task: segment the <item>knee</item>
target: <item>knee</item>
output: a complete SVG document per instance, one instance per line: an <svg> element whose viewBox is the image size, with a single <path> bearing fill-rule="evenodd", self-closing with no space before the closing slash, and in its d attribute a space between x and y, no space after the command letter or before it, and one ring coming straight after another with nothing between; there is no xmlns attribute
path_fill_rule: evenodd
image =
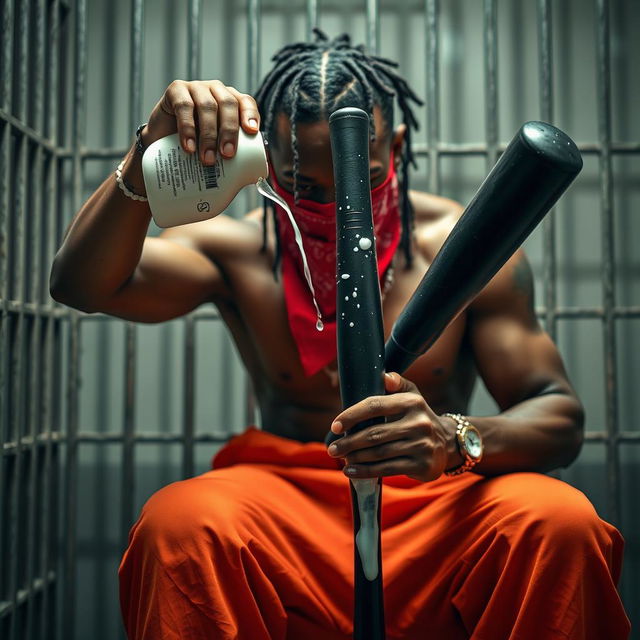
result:
<svg viewBox="0 0 640 640"><path fill-rule="evenodd" d="M131 533L129 546L142 548L151 553L158 559L175 557L177 562L187 556L195 555L201 557L203 553L211 554L219 542L225 548L241 545L240 528L243 520L238 515L241 501L228 488L223 489L216 480L202 480L198 477L187 480L176 482L161 489L151 496L142 509L140 516Z"/></svg>
<svg viewBox="0 0 640 640"><path fill-rule="evenodd" d="M529 545L533 544L537 549L553 554L574 556L578 554L582 555L594 549L604 551L611 545L610 526L599 518L593 506L583 493L564 482L549 477L530 475L528 486L528 490L522 493L519 503L511 512L507 520L518 524L519 536Z"/></svg>

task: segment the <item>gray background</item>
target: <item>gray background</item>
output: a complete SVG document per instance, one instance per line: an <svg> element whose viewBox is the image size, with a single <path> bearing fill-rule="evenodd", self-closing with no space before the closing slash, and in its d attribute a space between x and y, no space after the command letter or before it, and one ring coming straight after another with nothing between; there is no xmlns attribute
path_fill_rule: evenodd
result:
<svg viewBox="0 0 640 640"><path fill-rule="evenodd" d="M578 460L560 476L586 493L602 516L622 529L627 545L621 592L630 616L640 623L640 517L636 508L640 457L638 414L640 399L635 387L638 362L640 285L639 270L640 138L638 64L640 60L640 4L635 0L610 1L611 41L611 138L633 152L614 154L612 162L614 274L613 300L617 308L633 308L613 318L614 340L603 331L603 232L602 177L598 152L600 91L597 78L597 1L567 0L554 2L447 0L438 9L440 46L439 81L440 140L459 152L441 157L435 173L423 153L411 186L427 190L437 184L439 193L467 204L492 164L486 154L464 155L463 145L483 145L487 140L487 109L491 109L485 76L483 4L497 11L497 142L504 145L525 120L542 119L538 6L550 6L553 88L548 117L585 149L583 171L555 209L556 301L545 264L544 231L540 227L525 244L536 277L537 307L544 323L547 302L559 310L590 310L562 315L552 327L572 380L586 406L588 439ZM63 355L73 353L73 336L78 336L78 387L60 388L60 419L63 431L71 419L81 434L77 450L62 445L61 530L73 548L62 553L59 623L76 638L116 638L122 633L118 610L116 568L125 545L124 533L146 499L158 488L183 476L183 448L179 438L189 404L183 388L192 362L184 357L190 328L183 319L156 326L130 325L110 318L69 313L57 338ZM149 0L144 3L140 106L131 105L131 0L93 1L86 3L86 89L74 105L75 2L70 4L64 36L69 53L60 99L64 103L61 146L114 152L105 160L87 155L81 164L80 191L74 198L73 164L66 162L60 174L62 210L66 225L78 206L117 164L117 154L130 144L134 124L145 119L169 82L197 70L202 78L218 78L246 92L269 68L272 53L286 43L307 38L309 3L295 0L263 0L260 4L260 43L252 64L248 46L248 4L243 1L204 0L199 21L202 41L198 60L189 62L188 2ZM206 471L221 440L257 419L247 398L247 383L234 347L212 310L193 314L193 422L196 436L194 473ZM427 53L425 7L432 3L395 0L379 2L379 52L394 59L421 97L427 96ZM353 0L317 2L319 25L331 36L347 30L357 43L367 40L366 2ZM474 395L472 414L491 415L496 406L480 384ZM434 148L428 133L428 108L418 114L422 126L414 141L419 149ZM152 440L128 446L122 442L123 423ZM237 216L257 201L254 192L245 192L231 206ZM605 358L607 344L613 345L613 374L607 382ZM76 360L62 356L60 378L66 381ZM630 436L616 445L610 435L616 429ZM607 417L607 398L615 400L614 421ZM71 452L72 473L63 457Z"/></svg>

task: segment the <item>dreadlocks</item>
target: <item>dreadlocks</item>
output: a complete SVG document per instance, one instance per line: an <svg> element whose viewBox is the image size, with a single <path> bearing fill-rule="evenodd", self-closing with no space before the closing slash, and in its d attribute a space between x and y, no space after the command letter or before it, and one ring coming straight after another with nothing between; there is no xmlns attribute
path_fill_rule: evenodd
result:
<svg viewBox="0 0 640 640"><path fill-rule="evenodd" d="M350 36L344 33L331 41L322 30L315 28L315 42L302 42L285 46L273 56L274 67L264 79L255 96L259 110L263 117L262 126L268 140L275 140L276 116L281 112L287 115L291 124L291 140L293 155L294 199L299 200L297 186L299 163L296 133L296 124L327 119L332 112L344 106L358 106L370 114L372 141L376 135L373 113L374 104L380 107L384 122L389 131L393 131L393 117L394 97L397 98L407 129L402 157L401 186L402 235L401 242L408 266L412 264L411 235L413 227L413 210L408 197L408 164L416 165L411 143L411 131L419 127L408 101L423 104L406 82L395 70L398 63L366 52L364 46L352 46ZM263 247L266 248L267 204L265 199L264 204ZM273 272L276 277L281 248L277 241ZM273 219L277 222L274 209Z"/></svg>

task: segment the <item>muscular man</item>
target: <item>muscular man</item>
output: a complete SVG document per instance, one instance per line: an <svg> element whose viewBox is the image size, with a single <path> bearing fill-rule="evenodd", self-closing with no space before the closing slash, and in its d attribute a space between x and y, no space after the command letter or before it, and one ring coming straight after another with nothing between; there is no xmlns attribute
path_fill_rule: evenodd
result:
<svg viewBox="0 0 640 640"><path fill-rule="evenodd" d="M186 314L202 304L215 303L231 333L251 377L261 413L262 430L250 429L218 452L211 472L167 486L150 498L133 530L120 570L123 617L130 639L348 638L351 631L353 550L347 477L385 477L382 530L388 638L479 639L626 638L629 626L615 587L621 567L622 539L617 530L600 519L582 493L539 472L568 466L578 454L582 440L583 409L568 380L556 348L534 315L532 276L524 254L519 251L403 377L393 372L385 376L386 396L370 398L341 412L335 361L335 233L333 172L327 120L331 112L343 106L359 106L371 114L375 132L370 145L371 184L386 334L463 210L449 199L408 190L413 93L390 62L366 53L343 36L330 42L319 32L315 43L294 44L281 50L256 99L216 81L172 82L156 106L140 136L143 145L178 131L183 148L211 166L217 154L233 157L239 126L249 133L265 131L273 186L291 205L302 230L327 331L319 333L289 224L282 211L252 211L239 220L226 216L166 230L157 238L146 237L151 214L146 203L128 196L144 192L139 152L133 146L123 166L124 190L110 175L77 213L52 267L52 296L70 306L140 322L160 322ZM473 463L457 442L456 429L466 418L482 437L483 457L470 472L448 475ZM464 416L478 373L500 408L498 416ZM329 428L347 434L352 425L382 415L387 422L346 436L328 451L322 442ZM393 128L394 95L402 110L402 124Z"/></svg>

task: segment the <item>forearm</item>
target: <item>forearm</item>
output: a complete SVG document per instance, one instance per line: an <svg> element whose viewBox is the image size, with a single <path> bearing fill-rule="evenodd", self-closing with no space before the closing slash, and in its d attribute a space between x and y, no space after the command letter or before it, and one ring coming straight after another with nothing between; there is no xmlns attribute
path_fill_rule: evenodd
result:
<svg viewBox="0 0 640 640"><path fill-rule="evenodd" d="M115 293L132 275L139 261L151 217L148 203L134 200L126 196L116 182L114 173L111 173L82 207L68 228L64 241L55 258L51 273L51 292L54 297L64 303L88 311L95 309L101 302ZM139 154L132 149L128 154L123 173L125 181L143 194L143 181Z"/></svg>
<svg viewBox="0 0 640 640"><path fill-rule="evenodd" d="M484 451L482 460L474 467L474 471L482 475L492 476L515 471L534 471L543 472L567 466L578 456L582 442L583 410L577 398L572 394L558 391L530 398L495 416L487 417L468 416L469 421L479 430L483 439Z"/></svg>

